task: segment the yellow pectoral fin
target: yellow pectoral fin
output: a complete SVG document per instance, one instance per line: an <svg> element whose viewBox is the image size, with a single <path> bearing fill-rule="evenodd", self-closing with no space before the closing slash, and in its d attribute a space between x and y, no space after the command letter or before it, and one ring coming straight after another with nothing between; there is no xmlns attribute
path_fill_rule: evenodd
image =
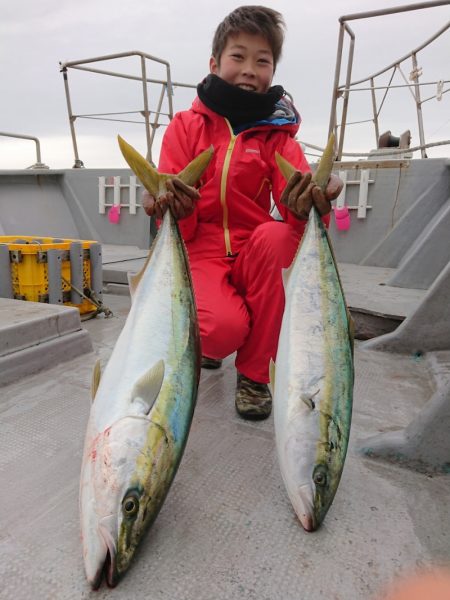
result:
<svg viewBox="0 0 450 600"><path fill-rule="evenodd" d="M144 186L155 199L166 192L166 182L168 178L177 176L186 184L192 186L198 181L207 167L213 155L213 148L212 146L201 153L192 161L177 175L160 173L136 150L119 135L118 140L120 148L125 159L130 167L140 180Z"/></svg>
<svg viewBox="0 0 450 600"><path fill-rule="evenodd" d="M275 159L278 166L285 180L289 181L290 177L298 170L280 154L277 152L275 152Z"/></svg>
<svg viewBox="0 0 450 600"><path fill-rule="evenodd" d="M100 359L98 359L95 364L94 369L92 374L91 387L91 395L92 401L94 400L100 381L101 377L101 366Z"/></svg>
<svg viewBox="0 0 450 600"><path fill-rule="evenodd" d="M327 145L320 160L317 168L311 180L316 183L324 192L331 174L334 160L334 149L335 137L333 132L329 138ZM275 152L275 160L285 180L288 181L293 174L297 169L287 160L277 152Z"/></svg>
<svg viewBox="0 0 450 600"><path fill-rule="evenodd" d="M324 192L327 185L331 174L334 160L334 150L335 136L333 132L329 138L327 145L320 160L317 168L312 179Z"/></svg>
<svg viewBox="0 0 450 600"><path fill-rule="evenodd" d="M177 176L179 178L185 183L190 186L195 185L199 180L209 164L212 158L214 151L213 146L210 146L209 148L201 153L188 164Z"/></svg>
<svg viewBox="0 0 450 600"><path fill-rule="evenodd" d="M273 398L275 387L275 381L276 367L275 362L271 359L270 358L269 370L270 386L270 390Z"/></svg>
<svg viewBox="0 0 450 600"><path fill-rule="evenodd" d="M160 193L161 183L161 176L155 168L137 151L120 136L118 136L118 140L120 148L125 159L130 167L140 180L144 186L153 197L157 198Z"/></svg>

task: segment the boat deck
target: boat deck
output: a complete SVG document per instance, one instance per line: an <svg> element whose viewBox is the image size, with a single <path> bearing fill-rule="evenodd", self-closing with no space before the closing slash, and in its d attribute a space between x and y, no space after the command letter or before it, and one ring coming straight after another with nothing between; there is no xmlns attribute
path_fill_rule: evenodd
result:
<svg viewBox="0 0 450 600"><path fill-rule="evenodd" d="M99 317L82 324L91 334L94 351L1 388L0 403L0 598L11 599L148 598L178 600L239 599L288 600L328 598L332 600L370 600L395 574L407 572L418 565L437 564L447 560L450 539L449 476L422 473L362 456L357 446L371 434L406 426L431 396L435 385L425 357L411 357L364 350L359 342L356 346L356 374L353 423L347 460L338 493L322 527L315 533L306 533L298 522L283 487L274 445L273 418L257 423L244 422L235 414L233 400L235 377L233 357L226 359L220 371L202 371L198 401L184 458L161 513L144 540L130 570L113 592L104 586L92 593L84 576L79 534L78 489L83 442L90 406L91 371L98 356L105 365L129 310L129 297L105 293L104 302L113 309L114 318Z"/></svg>
<svg viewBox="0 0 450 600"><path fill-rule="evenodd" d="M347 302L355 322L355 331L357 339L369 339L395 330L398 325L416 309L427 290L396 287L389 286L388 282L396 270L391 268L364 266L347 263L339 263L339 270ZM122 287L128 284L127 276L128 271L138 272L144 264L148 251L131 246L122 247L113 245L103 245L103 276L105 284L116 293L129 293Z"/></svg>

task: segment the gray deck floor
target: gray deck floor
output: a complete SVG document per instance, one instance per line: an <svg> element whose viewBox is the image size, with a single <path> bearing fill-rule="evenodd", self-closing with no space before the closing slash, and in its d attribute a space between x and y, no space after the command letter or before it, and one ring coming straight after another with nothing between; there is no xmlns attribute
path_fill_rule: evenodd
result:
<svg viewBox="0 0 450 600"><path fill-rule="evenodd" d="M91 592L84 576L79 535L78 488L84 434L89 411L91 370L98 356L104 364L110 354L127 313L129 298L106 294L105 303L115 311L112 320L99 317L83 324L91 333L95 351L0 389L0 599L68 599L89 598L193 600L230 599L287 600L368 600L394 575L418 566L447 560L450 546L450 476L427 475L361 456L357 451L358 443L371 434L405 426L429 398L434 387L425 360L365 351L357 345L354 414L349 451L342 481L334 502L320 531L305 533L296 518L285 493L276 458L272 418L262 423L243 422L234 412L233 399L235 372L231 356L220 371L203 371L198 401L185 455L163 509L143 543L130 571L113 591L102 586L98 592Z"/></svg>
<svg viewBox="0 0 450 600"><path fill-rule="evenodd" d="M394 287L385 284L395 272L395 269L379 267L374 267L345 263L339 263L339 271L349 307L358 310L363 309L372 313L391 316L402 319L411 314L425 295L425 290ZM138 272L144 264L148 251L131 246L125 246L103 245L103 274L105 283L122 284L127 284L127 271Z"/></svg>

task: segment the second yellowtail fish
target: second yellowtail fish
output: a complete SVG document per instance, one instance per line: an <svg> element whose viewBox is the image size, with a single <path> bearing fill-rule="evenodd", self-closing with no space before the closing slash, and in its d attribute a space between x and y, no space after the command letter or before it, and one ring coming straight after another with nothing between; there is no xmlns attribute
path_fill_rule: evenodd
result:
<svg viewBox="0 0 450 600"><path fill-rule="evenodd" d="M330 242L320 216L313 207L297 254L290 268L283 273L286 302L279 340L276 364L271 363L271 381L274 400L274 414L276 445L281 472L289 498L302 525L308 531L315 530L322 522L335 496L344 466L350 431L354 374L353 365L351 323ZM324 190L331 172L334 140L332 136L313 180ZM295 168L278 155L277 162L287 180Z"/></svg>

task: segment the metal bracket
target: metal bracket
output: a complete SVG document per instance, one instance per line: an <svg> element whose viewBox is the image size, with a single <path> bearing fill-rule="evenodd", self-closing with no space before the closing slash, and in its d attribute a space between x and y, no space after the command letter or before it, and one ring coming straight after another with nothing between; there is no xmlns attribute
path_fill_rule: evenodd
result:
<svg viewBox="0 0 450 600"><path fill-rule="evenodd" d="M23 260L22 250L13 250L11 251L10 252L10 262L13 263L21 263Z"/></svg>

